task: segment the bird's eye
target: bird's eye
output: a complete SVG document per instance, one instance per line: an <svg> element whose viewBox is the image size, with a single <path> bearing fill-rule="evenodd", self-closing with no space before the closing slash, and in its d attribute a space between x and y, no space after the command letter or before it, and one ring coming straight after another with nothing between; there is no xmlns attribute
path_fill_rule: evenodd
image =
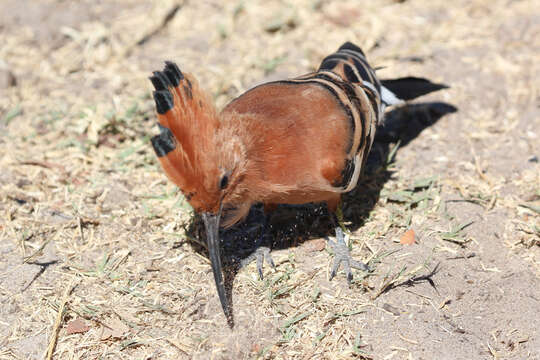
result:
<svg viewBox="0 0 540 360"><path fill-rule="evenodd" d="M224 189L228 186L229 178L227 174L223 175L220 181L220 189Z"/></svg>

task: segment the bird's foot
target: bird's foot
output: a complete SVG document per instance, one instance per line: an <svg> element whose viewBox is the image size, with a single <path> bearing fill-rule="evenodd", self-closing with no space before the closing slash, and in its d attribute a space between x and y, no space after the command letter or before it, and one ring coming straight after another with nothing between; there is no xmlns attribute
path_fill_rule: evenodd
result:
<svg viewBox="0 0 540 360"><path fill-rule="evenodd" d="M240 262L241 268L242 268L248 265L254 260L256 260L256 265L259 277L262 281L263 277L263 270L264 260L275 270L275 264L270 254L270 248L262 246L259 246L254 252Z"/></svg>
<svg viewBox="0 0 540 360"><path fill-rule="evenodd" d="M346 274L348 283L350 284L352 280L353 276L351 270L353 268L365 271L372 271L367 265L360 261L353 259L350 253L348 246L345 241L345 236L341 227L337 226L336 229L336 242L331 241L333 240L327 239L328 243L332 248L334 252L334 260L330 274L330 281L334 278L339 268L341 263L343 263L344 270Z"/></svg>

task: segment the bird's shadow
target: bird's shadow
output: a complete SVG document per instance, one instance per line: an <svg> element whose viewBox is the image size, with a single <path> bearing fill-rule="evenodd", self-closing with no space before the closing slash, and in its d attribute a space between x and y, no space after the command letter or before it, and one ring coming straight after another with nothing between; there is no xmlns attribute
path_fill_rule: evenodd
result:
<svg viewBox="0 0 540 360"><path fill-rule="evenodd" d="M386 113L384 125L377 129L376 137L363 174L355 189L343 196L343 214L349 230L354 231L362 227L369 214L379 200L381 190L393 173L388 169L389 155L398 140L401 148L406 146L425 129L434 124L447 114L456 112L457 108L450 104L442 102L427 102L406 105L395 108ZM300 206L282 205L269 216L267 229L264 239L265 245L273 250L289 248L311 239L335 236L331 220L325 205L321 204L307 204ZM263 230L264 216L262 206L259 204L252 207L245 221L229 229L220 231L221 249L223 264L224 282L229 302L232 308L232 288L234 279L241 267L241 261L253 253ZM195 250L207 257L206 236L203 223L200 216L195 216L188 227L188 238L197 239L191 243ZM230 327L234 324L234 319L228 319Z"/></svg>

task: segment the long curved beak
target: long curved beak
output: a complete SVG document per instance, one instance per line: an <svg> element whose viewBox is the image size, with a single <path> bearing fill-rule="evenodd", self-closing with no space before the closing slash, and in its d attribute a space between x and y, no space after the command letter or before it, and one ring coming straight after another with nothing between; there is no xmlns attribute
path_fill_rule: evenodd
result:
<svg viewBox="0 0 540 360"><path fill-rule="evenodd" d="M221 214L221 210L216 214L206 213L202 213L202 218L204 222L206 230L209 255L216 285L217 290L221 305L229 323L232 318L231 309L227 298L223 279L222 268L220 253L219 228L219 223Z"/></svg>

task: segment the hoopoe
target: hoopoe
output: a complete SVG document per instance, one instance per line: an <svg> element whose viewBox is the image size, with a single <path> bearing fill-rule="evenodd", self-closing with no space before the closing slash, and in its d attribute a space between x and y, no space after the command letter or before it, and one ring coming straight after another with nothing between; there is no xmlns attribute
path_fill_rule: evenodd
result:
<svg viewBox="0 0 540 360"><path fill-rule="evenodd" d="M404 99L412 98L434 90L420 90L411 96L402 91L403 80L419 84L430 84L427 80L416 78L380 81L366 59L364 51L349 41L340 47L337 52L326 57L317 71L292 79L266 83L255 87L233 100L219 113L193 77L180 71L176 64L167 61L163 71L153 73L150 79L156 89L153 94L158 115L160 134L151 139L154 150L168 178L179 187L195 211L201 215L205 225L209 255L219 297L225 315L231 320L232 313L225 292L220 254L219 226L229 227L245 217L254 203L263 203L267 209L279 204L302 204L310 202L325 202L333 218L338 246L330 278L334 276L339 266L343 262L348 281L352 279L351 267L368 270L364 263L352 259L336 215L342 194L353 189L357 184L374 139L377 126L382 123L386 106L403 103L390 89L397 89Z"/></svg>

